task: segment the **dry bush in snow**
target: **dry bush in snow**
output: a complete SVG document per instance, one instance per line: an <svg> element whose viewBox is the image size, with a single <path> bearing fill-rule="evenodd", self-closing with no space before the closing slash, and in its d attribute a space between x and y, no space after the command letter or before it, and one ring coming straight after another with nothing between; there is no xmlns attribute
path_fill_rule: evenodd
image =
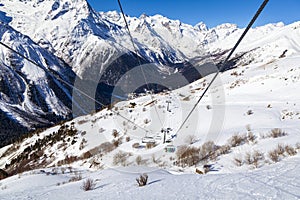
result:
<svg viewBox="0 0 300 200"><path fill-rule="evenodd" d="M255 142L256 138L256 137L252 132L248 132L247 137L248 142L253 142L251 143Z"/></svg>
<svg viewBox="0 0 300 200"><path fill-rule="evenodd" d="M141 165L143 160L142 161L142 157L139 155L137 156L135 162L136 160L137 165Z"/></svg>
<svg viewBox="0 0 300 200"><path fill-rule="evenodd" d="M183 167L188 166L196 165L200 160L200 153L199 155L200 150L199 148L193 147L189 147L185 145L180 147L179 147L176 153L177 158L178 162L178 165Z"/></svg>
<svg viewBox="0 0 300 200"><path fill-rule="evenodd" d="M280 144L279 145L278 143L277 148L278 155L283 156L284 156L285 150L285 149L284 145Z"/></svg>
<svg viewBox="0 0 300 200"><path fill-rule="evenodd" d="M276 149L273 150L268 153L270 154L268 154L270 159L274 162L278 162L280 158L279 157L278 150Z"/></svg>
<svg viewBox="0 0 300 200"><path fill-rule="evenodd" d="M279 128L275 128L273 129L272 129L270 134L269 137L278 138L278 137L282 137L287 135L288 134L281 129Z"/></svg>
<svg viewBox="0 0 300 200"><path fill-rule="evenodd" d="M146 174L142 174L142 176L141 174L139 178L136 178L136 180L138 184L139 187L145 186L147 183L148 179L148 175Z"/></svg>
<svg viewBox="0 0 300 200"><path fill-rule="evenodd" d="M229 145L223 145L219 147L216 151L217 156L226 154L230 152L231 146Z"/></svg>
<svg viewBox="0 0 300 200"><path fill-rule="evenodd" d="M217 149L217 146L213 143L215 142L209 141L207 142L205 142L200 148L199 155L200 153L200 159L203 160L212 159L214 157L214 153Z"/></svg>
<svg viewBox="0 0 300 200"><path fill-rule="evenodd" d="M119 132L115 129L113 129L112 134L113 137L115 138L119 136Z"/></svg>
<svg viewBox="0 0 300 200"><path fill-rule="evenodd" d="M157 145L155 143L149 142L150 143L146 143L146 148L149 149L153 148Z"/></svg>
<svg viewBox="0 0 300 200"><path fill-rule="evenodd" d="M259 166L260 161L263 161L264 159L264 155L263 153L258 151L254 151L253 153L246 153L245 158L245 163L249 165L254 165L255 168L258 168Z"/></svg>
<svg viewBox="0 0 300 200"><path fill-rule="evenodd" d="M107 153L113 151L115 149L115 145L110 142L105 142L103 143L97 148L98 152L100 151L104 153Z"/></svg>
<svg viewBox="0 0 300 200"><path fill-rule="evenodd" d="M114 165L118 165L121 164L122 166L126 166L127 164L127 162L128 154L124 152L120 151L114 155L113 159L113 163Z"/></svg>
<svg viewBox="0 0 300 200"><path fill-rule="evenodd" d="M247 141L247 136L245 134L241 135L236 134L234 135L228 140L229 144L233 147L239 146L243 144Z"/></svg>
<svg viewBox="0 0 300 200"><path fill-rule="evenodd" d="M115 147L117 147L122 144L122 138L119 138L112 141L112 142Z"/></svg>
<svg viewBox="0 0 300 200"><path fill-rule="evenodd" d="M264 154L262 152L256 151L255 151L253 155L252 153L252 163L257 169L259 166L259 161L263 161L264 159Z"/></svg>
<svg viewBox="0 0 300 200"><path fill-rule="evenodd" d="M235 165L238 166L242 166L243 162L243 160L241 158L235 157L234 160Z"/></svg>
<svg viewBox="0 0 300 200"><path fill-rule="evenodd" d="M81 174L78 174L74 176L69 179L69 182L76 182L82 180L82 178Z"/></svg>
<svg viewBox="0 0 300 200"><path fill-rule="evenodd" d="M297 154L297 150L291 146L287 145L285 147L285 152L290 156L292 156Z"/></svg>
<svg viewBox="0 0 300 200"><path fill-rule="evenodd" d="M83 184L81 188L85 191L93 190L95 188L96 184L94 180L89 178L90 179L88 179L83 182Z"/></svg>

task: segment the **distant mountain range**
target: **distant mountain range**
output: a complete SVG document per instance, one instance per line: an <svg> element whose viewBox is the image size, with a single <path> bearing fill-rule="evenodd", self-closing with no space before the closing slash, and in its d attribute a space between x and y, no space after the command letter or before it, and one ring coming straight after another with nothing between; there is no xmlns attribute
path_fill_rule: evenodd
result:
<svg viewBox="0 0 300 200"><path fill-rule="evenodd" d="M100 104L87 97L90 96L97 99L102 104L107 105L114 101L112 97L123 100L127 98L128 93L135 92L143 92L146 87L145 80L140 71L135 71L139 65L143 67L147 80L155 91L179 88L217 70L216 68L244 30L233 24L223 24L213 28L209 28L202 22L194 26L189 25L176 20L171 20L160 15L150 16L143 14L139 18L127 16L129 27L139 51L136 55L120 14L115 11L107 12L97 12L84 0L3 0L0 4L0 41L4 43L39 65L34 65L3 46L0 46L0 146L3 146L22 134L40 127L49 126L62 120L85 114L101 108ZM262 57L267 61L271 61L281 56L289 55L300 51L299 35L297 31L300 25L296 23L286 26L282 23L277 23L251 29L249 33L226 68L262 61ZM181 76L185 77L185 81L178 81ZM76 86L79 90L73 89L72 85ZM141 86L136 88L131 86Z"/></svg>

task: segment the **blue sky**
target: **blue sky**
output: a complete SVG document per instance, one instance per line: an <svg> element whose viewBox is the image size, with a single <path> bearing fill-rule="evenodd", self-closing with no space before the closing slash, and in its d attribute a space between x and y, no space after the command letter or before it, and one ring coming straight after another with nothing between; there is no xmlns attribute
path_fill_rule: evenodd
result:
<svg viewBox="0 0 300 200"><path fill-rule="evenodd" d="M209 28L227 22L238 24L239 27L245 27L263 1L264 0L121 0L123 7L125 13L131 16L139 16L144 13L149 15L160 14L172 19L178 19L185 23L193 25L201 21L208 25ZM300 20L300 0L270 0L264 11L256 22L255 26L265 25L264 24L277 22L281 21L287 24ZM120 11L116 0L87 0L96 11L104 11L115 10Z"/></svg>

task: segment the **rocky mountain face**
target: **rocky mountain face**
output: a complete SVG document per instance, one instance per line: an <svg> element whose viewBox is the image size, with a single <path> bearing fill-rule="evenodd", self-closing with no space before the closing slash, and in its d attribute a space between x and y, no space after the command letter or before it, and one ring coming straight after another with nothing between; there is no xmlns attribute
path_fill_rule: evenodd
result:
<svg viewBox="0 0 300 200"><path fill-rule="evenodd" d="M62 120L63 119L71 117L72 101L72 91L70 86L64 82L72 83L76 76L69 66L46 50L42 48L34 42L28 37L23 35L5 24L1 24L0 31L1 42L11 47L22 55L32 60L38 64L37 66L24 59L23 57L3 46L0 47L0 72L0 107L1 123L0 127L1 131L1 142L6 142L19 136L19 134L35 128L42 127Z"/></svg>
<svg viewBox="0 0 300 200"><path fill-rule="evenodd" d="M157 91L181 87L217 70L217 65L232 46L243 30L232 24L223 24L213 28L209 28L201 22L194 26L182 23L178 20L172 20L159 15L151 16L144 14L139 17L127 17L131 32L138 50L136 54L124 25L121 15L115 11L107 12L97 12L84 0L3 0L0 4L0 41L36 63L39 67L29 62L19 55L0 45L0 114L1 118L0 133L0 147L21 134L39 127L48 126L61 120L88 113L112 102L112 96L118 100L126 99L128 93L137 92L143 92L147 81ZM281 23L255 28L250 31L251 37L246 37L244 42L237 51L228 68L243 64L260 62L261 55L267 56L270 61L280 56L286 50L287 54L292 54L294 50L289 50L287 45L294 41L296 47L299 42L290 39L295 37L294 33L299 25L295 24L288 26L292 31L288 34L281 34L281 30L287 28Z"/></svg>

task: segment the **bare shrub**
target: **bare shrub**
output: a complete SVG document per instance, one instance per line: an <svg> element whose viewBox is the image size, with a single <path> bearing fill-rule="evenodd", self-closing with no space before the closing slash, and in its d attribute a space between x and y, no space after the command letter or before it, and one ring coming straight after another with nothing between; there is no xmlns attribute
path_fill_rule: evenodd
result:
<svg viewBox="0 0 300 200"><path fill-rule="evenodd" d="M89 178L87 180L83 182L83 184L81 188L85 191L93 190L95 188L96 184L94 180Z"/></svg>
<svg viewBox="0 0 300 200"><path fill-rule="evenodd" d="M136 161L137 165L141 165L142 163L142 157L140 155L136 157Z"/></svg>
<svg viewBox="0 0 300 200"><path fill-rule="evenodd" d="M178 161L179 166L183 166L182 167L195 165L200 161L200 157L199 153L200 149L195 147L189 147L185 145L180 147L179 147L176 153L176 154Z"/></svg>
<svg viewBox="0 0 300 200"><path fill-rule="evenodd" d="M122 138L118 138L117 140L113 140L112 142L115 147L117 147L122 144Z"/></svg>
<svg viewBox="0 0 300 200"><path fill-rule="evenodd" d="M273 129L272 129L270 134L269 137L278 138L278 137L282 137L287 135L288 134L281 129L279 128L275 128Z"/></svg>
<svg viewBox="0 0 300 200"><path fill-rule="evenodd" d="M93 156L93 154L89 151L86 152L81 155L82 160L83 159L87 159Z"/></svg>
<svg viewBox="0 0 300 200"><path fill-rule="evenodd" d="M201 161L203 159L207 159L212 158L213 154L217 148L215 144L213 143L215 142L209 141L207 142L205 142L200 148L199 155L200 153L200 157Z"/></svg>
<svg viewBox="0 0 300 200"><path fill-rule="evenodd" d="M85 146L87 144L87 140L84 138L83 138L80 144L79 149L80 150L82 150Z"/></svg>
<svg viewBox="0 0 300 200"><path fill-rule="evenodd" d="M76 182L82 180L82 178L81 174L77 174L79 175L76 175L70 178L69 181L70 182Z"/></svg>
<svg viewBox="0 0 300 200"><path fill-rule="evenodd" d="M296 149L288 145L286 145L285 148L285 152L290 156L296 155L297 153Z"/></svg>
<svg viewBox="0 0 300 200"><path fill-rule="evenodd" d="M189 135L185 138L185 142L189 144L192 144L196 142L196 136L194 135Z"/></svg>
<svg viewBox="0 0 300 200"><path fill-rule="evenodd" d="M277 147L277 151L279 155L284 156L285 151L285 147L281 144L278 144Z"/></svg>
<svg viewBox="0 0 300 200"><path fill-rule="evenodd" d="M241 158L239 158L235 157L234 160L235 165L238 166L242 166L243 162Z"/></svg>
<svg viewBox="0 0 300 200"><path fill-rule="evenodd" d="M129 142L130 141L130 137L128 135L126 138L126 142Z"/></svg>
<svg viewBox="0 0 300 200"><path fill-rule="evenodd" d="M57 165L60 166L73 163L74 162L79 160L80 158L76 156L68 156L68 155L65 157L66 158L57 162Z"/></svg>
<svg viewBox="0 0 300 200"><path fill-rule="evenodd" d="M252 156L252 163L257 169L259 166L259 161L265 160L264 159L264 154L262 152L256 151L255 151Z"/></svg>
<svg viewBox="0 0 300 200"><path fill-rule="evenodd" d="M216 154L219 155L223 155L229 153L231 148L230 145L223 145L217 149Z"/></svg>
<svg viewBox="0 0 300 200"><path fill-rule="evenodd" d="M149 142L147 143L146 144L146 148L149 149L153 148L157 145L153 142Z"/></svg>
<svg viewBox="0 0 300 200"><path fill-rule="evenodd" d="M233 147L239 146L243 144L247 141L247 136L245 134L241 135L236 134L234 135L230 138L228 142L229 142L229 144Z"/></svg>
<svg viewBox="0 0 300 200"><path fill-rule="evenodd" d="M245 158L245 163L249 165L254 165L255 168L258 168L259 166L260 161L264 160L264 154L262 152L255 150L257 151L255 151L252 153L246 153Z"/></svg>
<svg viewBox="0 0 300 200"><path fill-rule="evenodd" d="M148 175L146 174L142 174L142 176L141 174L139 178L136 178L136 180L138 184L139 187L145 186L147 183L148 179Z"/></svg>
<svg viewBox="0 0 300 200"><path fill-rule="evenodd" d="M114 138L118 137L119 136L119 132L115 129L113 129L112 134Z"/></svg>
<svg viewBox="0 0 300 200"><path fill-rule="evenodd" d="M76 124L81 125L88 122L88 120L87 119L83 119L76 122L78 123Z"/></svg>
<svg viewBox="0 0 300 200"><path fill-rule="evenodd" d="M110 152L115 149L115 145L109 142L105 142L103 143L99 146L99 150L104 153L106 153Z"/></svg>
<svg viewBox="0 0 300 200"><path fill-rule="evenodd" d="M274 162L278 162L280 158L279 157L278 150L276 149L273 150L268 153L270 154L268 154L270 159Z"/></svg>
<svg viewBox="0 0 300 200"><path fill-rule="evenodd" d="M256 138L256 137L252 132L248 132L247 137L248 142L253 142L251 143L255 142Z"/></svg>
<svg viewBox="0 0 300 200"><path fill-rule="evenodd" d="M245 156L245 163L249 165L251 165L253 161L253 160L251 155L248 151Z"/></svg>
<svg viewBox="0 0 300 200"><path fill-rule="evenodd" d="M118 165L121 164L122 166L126 166L127 162L128 154L124 152L120 151L114 155L113 159L113 163L114 165Z"/></svg>

